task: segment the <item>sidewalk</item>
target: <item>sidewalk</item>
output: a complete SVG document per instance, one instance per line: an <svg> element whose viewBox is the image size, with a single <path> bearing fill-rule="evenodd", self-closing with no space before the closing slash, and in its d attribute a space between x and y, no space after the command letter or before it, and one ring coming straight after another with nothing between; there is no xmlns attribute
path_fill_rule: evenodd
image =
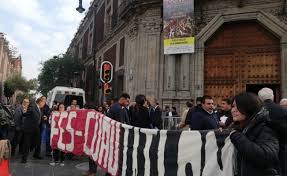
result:
<svg viewBox="0 0 287 176"><path fill-rule="evenodd" d="M67 160L65 161L65 165L64 167L60 167L59 165L54 167L49 165L51 161L51 156L50 158L46 157L42 160L33 160L30 156L30 158L26 164L24 164L20 163L20 156L17 156L12 158L10 168L12 176L80 176L88 170L88 159L85 157L75 157L75 159L71 160ZM103 176L105 175L103 171L99 169L97 175L98 176Z"/></svg>

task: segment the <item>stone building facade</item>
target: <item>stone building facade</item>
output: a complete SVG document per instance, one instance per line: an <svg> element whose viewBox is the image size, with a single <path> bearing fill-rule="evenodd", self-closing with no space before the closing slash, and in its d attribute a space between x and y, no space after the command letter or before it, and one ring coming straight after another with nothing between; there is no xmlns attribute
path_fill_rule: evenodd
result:
<svg viewBox="0 0 287 176"><path fill-rule="evenodd" d="M85 58L81 58L86 66L86 72L82 75L88 95L95 98L90 100L101 100L101 91L97 73L101 62L105 60L111 61L115 67L115 76L113 82L113 96L117 96L122 92L128 92L134 97L139 93L157 97L162 105L170 105L182 110L186 101L207 94L213 96L217 103L224 97L229 97L246 90L256 92L262 87L267 86L274 89L277 100L282 97L287 97L287 5L285 0L195 0L195 53L179 55L163 55L162 21L162 0L99 0L93 2L91 7L67 51L82 57L85 50L90 51ZM91 43L86 50L82 48L85 39ZM89 30L92 35L85 35Z"/></svg>
<svg viewBox="0 0 287 176"><path fill-rule="evenodd" d="M3 95L4 89L4 83L7 79L10 76L15 73L20 73L21 75L22 67L22 61L21 56L17 57L14 57L10 47L9 46L9 41L5 38L4 33L1 33L0 31L0 100L1 102L5 101L4 94Z"/></svg>

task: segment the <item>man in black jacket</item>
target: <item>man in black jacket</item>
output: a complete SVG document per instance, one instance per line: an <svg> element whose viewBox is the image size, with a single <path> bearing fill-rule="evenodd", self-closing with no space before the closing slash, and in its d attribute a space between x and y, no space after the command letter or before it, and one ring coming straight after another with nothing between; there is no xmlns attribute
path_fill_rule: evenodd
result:
<svg viewBox="0 0 287 176"><path fill-rule="evenodd" d="M129 124L130 124L129 119L128 112L126 108L128 107L130 99L130 96L128 94L124 93L120 96L120 97L117 103L114 103L111 107L107 115L109 117L112 119L122 123Z"/></svg>
<svg viewBox="0 0 287 176"><path fill-rule="evenodd" d="M15 126L16 127L15 131L15 135L11 143L12 149L11 154L14 155L18 144L19 144L19 153L22 153L23 149L23 113L26 113L30 102L29 103L29 99L25 98L22 102L20 106L18 106L15 110L14 116Z"/></svg>
<svg viewBox="0 0 287 176"><path fill-rule="evenodd" d="M196 100L196 106L192 108L190 108L186 116L185 123L185 125L191 125L191 121L192 115L193 114L196 112L200 111L202 109L201 107L202 97L197 97Z"/></svg>
<svg viewBox="0 0 287 176"><path fill-rule="evenodd" d="M152 122L152 127L158 129L162 129L162 111L158 104L157 100L153 97L151 97L149 101L150 101L150 105L149 110L150 114L150 118Z"/></svg>
<svg viewBox="0 0 287 176"><path fill-rule="evenodd" d="M232 103L233 103L231 98L224 98L226 99L222 99L220 107L220 110L218 114L219 120L218 118L220 127L225 128L226 128L233 122L233 118L231 113Z"/></svg>
<svg viewBox="0 0 287 176"><path fill-rule="evenodd" d="M258 93L259 98L263 101L265 106L269 112L270 120L271 121L267 124L278 134L279 138L280 148L280 163L282 172L281 176L287 176L287 112L285 109L278 105L273 102L274 101L274 97L273 90L269 88L262 88Z"/></svg>
<svg viewBox="0 0 287 176"><path fill-rule="evenodd" d="M24 118L23 124L24 140L23 149L23 153L21 163L26 163L29 152L31 146L38 146L41 145L41 134L39 125L41 124L41 108L43 108L46 102L46 98L45 97L41 97L36 100L36 104L32 105L29 107L27 112L23 114ZM40 148L36 147L35 147L35 151L33 157L36 159L42 159L40 156Z"/></svg>
<svg viewBox="0 0 287 176"><path fill-rule="evenodd" d="M127 107L129 106L130 98L130 97L127 93L123 93L120 97L117 103L114 103L111 107L108 113L107 112L107 116L116 121L126 124L130 124L129 115ZM106 176L110 176L110 174L106 174Z"/></svg>
<svg viewBox="0 0 287 176"><path fill-rule="evenodd" d="M203 96L202 99L201 106L201 110L199 110L193 114L192 115L190 123L190 128L193 130L207 130L218 129L219 127L217 114L215 113L213 108L214 105L212 97L208 96Z"/></svg>

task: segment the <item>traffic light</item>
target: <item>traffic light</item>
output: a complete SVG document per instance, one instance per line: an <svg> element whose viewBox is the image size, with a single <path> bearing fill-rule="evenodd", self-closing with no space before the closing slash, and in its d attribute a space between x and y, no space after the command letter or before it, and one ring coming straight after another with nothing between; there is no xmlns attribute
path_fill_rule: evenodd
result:
<svg viewBox="0 0 287 176"><path fill-rule="evenodd" d="M104 93L105 95L109 95L111 93L112 89L111 85L109 83L105 83L104 86Z"/></svg>
<svg viewBox="0 0 287 176"><path fill-rule="evenodd" d="M106 61L104 61L101 65L101 69L100 78L103 83L110 83L112 81L113 75L113 66L110 62Z"/></svg>

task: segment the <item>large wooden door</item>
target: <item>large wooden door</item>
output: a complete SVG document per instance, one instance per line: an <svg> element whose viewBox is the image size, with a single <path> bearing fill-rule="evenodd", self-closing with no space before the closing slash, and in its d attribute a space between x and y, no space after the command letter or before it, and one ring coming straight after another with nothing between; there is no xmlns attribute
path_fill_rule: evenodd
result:
<svg viewBox="0 0 287 176"><path fill-rule="evenodd" d="M222 98L233 96L247 89L247 85L277 85L278 88L281 83L280 58L280 40L267 31L255 21L251 21L249 22L225 23L205 45L204 72L204 94L212 96L217 104Z"/></svg>

